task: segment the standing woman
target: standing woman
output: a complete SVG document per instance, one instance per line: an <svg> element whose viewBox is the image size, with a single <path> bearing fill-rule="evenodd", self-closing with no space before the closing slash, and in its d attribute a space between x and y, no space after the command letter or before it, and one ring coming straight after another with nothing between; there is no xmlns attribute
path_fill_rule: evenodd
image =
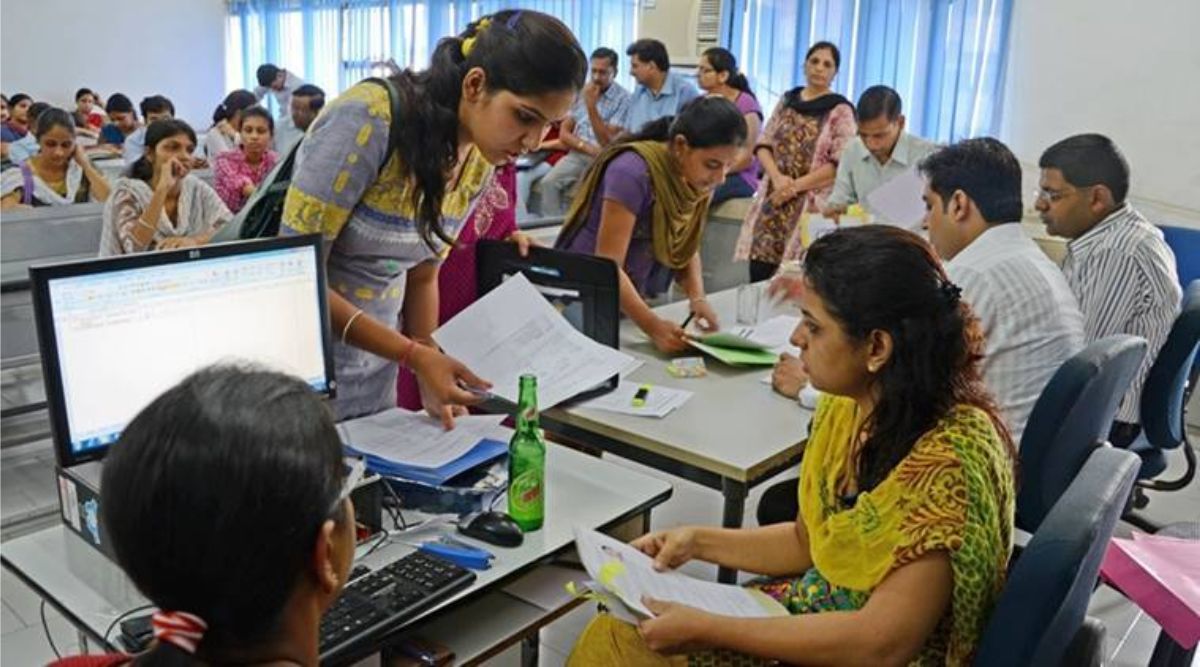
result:
<svg viewBox="0 0 1200 667"><path fill-rule="evenodd" d="M228 208L234 212L239 211L253 192L274 167L278 156L271 148L274 135L274 120L265 108L256 105L241 111L240 146L234 149L217 155L213 160L214 187Z"/></svg>
<svg viewBox="0 0 1200 667"><path fill-rule="evenodd" d="M441 353L432 340L438 313L438 265L492 177L492 165L505 164L537 146L546 125L565 116L584 81L587 59L574 36L559 20L536 11L503 11L474 22L459 36L440 40L427 71L404 71L390 79L398 94L398 136L389 140L392 110L387 89L369 81L355 85L326 106L299 147L294 175L284 206L281 234L320 233L325 235L332 329L341 341L334 346L339 389L334 407L339 419L369 414L395 406L398 367L407 366L417 375L425 408L449 427L461 406L480 400L464 386L488 387L461 363Z"/></svg>
<svg viewBox="0 0 1200 667"><path fill-rule="evenodd" d="M0 177L0 210L17 207L60 206L91 201L104 202L109 196L109 185L102 173L93 166L76 140L74 119L69 112L51 107L39 115L35 134L40 151L19 165L4 170Z"/></svg>
<svg viewBox="0 0 1200 667"><path fill-rule="evenodd" d="M698 85L708 94L721 96L733 102L742 113L747 125L750 142L738 155L725 181L714 191L710 205L714 207L730 199L752 197L758 188L760 166L753 152L762 126L763 115L761 107L745 76L738 71L736 59L729 50L719 47L713 47L704 52L697 68Z"/></svg>
<svg viewBox="0 0 1200 667"><path fill-rule="evenodd" d="M844 97L831 91L831 85L840 65L840 55L836 46L828 42L818 42L807 51L804 69L807 85L790 90L775 108L755 149L767 177L761 182L754 204L743 225L735 253L735 261L750 259L750 278L753 283L772 276L783 260L797 259L802 252L798 222L805 211L820 211L832 190L841 153L845 145L857 133L853 105Z"/></svg>
<svg viewBox="0 0 1200 667"><path fill-rule="evenodd" d="M238 146L240 129L244 110L256 105L257 99L254 94L246 90L235 90L227 95L223 101L214 111L212 117L213 124L205 135L205 149L209 160L213 160L216 156L226 151L235 150Z"/></svg>
<svg viewBox="0 0 1200 667"><path fill-rule="evenodd" d="M724 179L747 139L747 126L739 109L722 97L704 97L688 103L677 117L664 117L646 124L639 134L602 152L580 181L579 189L568 213L555 247L575 252L610 258L620 267L620 303L622 312L636 323L662 353L674 353L687 349L686 335L679 323L657 316L645 300L665 293L674 277L688 294L691 311L706 331L718 328L717 316L705 298L700 259L700 245L711 193Z"/></svg>

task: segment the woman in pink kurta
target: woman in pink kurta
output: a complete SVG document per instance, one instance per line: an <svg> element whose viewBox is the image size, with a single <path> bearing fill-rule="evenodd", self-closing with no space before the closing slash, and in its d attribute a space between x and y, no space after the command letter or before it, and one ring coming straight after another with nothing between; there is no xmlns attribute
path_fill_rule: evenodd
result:
<svg viewBox="0 0 1200 667"><path fill-rule="evenodd" d="M479 240L517 240L524 236L516 228L516 167L511 163L496 170L492 183L466 222L438 273L439 325L443 324L476 300L478 296L476 285L476 245ZM419 411L422 407L415 379L411 372L401 368L397 385L398 406Z"/></svg>
<svg viewBox="0 0 1200 667"><path fill-rule="evenodd" d="M234 149L217 154L212 163L214 188L231 212L238 212L277 163L277 154L270 149L275 124L269 113L261 107L255 106L242 111L240 135L242 144Z"/></svg>
<svg viewBox="0 0 1200 667"><path fill-rule="evenodd" d="M805 211L820 211L831 192L842 150L857 131L853 107L847 99L831 91L830 86L841 61L837 47L827 42L819 42L809 49L805 62L806 85L789 91L776 106L759 139L755 150L766 176L761 182L741 231L734 260L750 260L751 281L756 282L770 277L782 261L798 258L802 253L798 222Z"/></svg>

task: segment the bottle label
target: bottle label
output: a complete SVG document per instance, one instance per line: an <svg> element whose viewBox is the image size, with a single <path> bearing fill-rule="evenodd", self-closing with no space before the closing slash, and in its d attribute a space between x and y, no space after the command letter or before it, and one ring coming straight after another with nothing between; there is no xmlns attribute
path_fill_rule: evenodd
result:
<svg viewBox="0 0 1200 667"><path fill-rule="evenodd" d="M543 496L543 479L542 470L532 467L521 473L511 482L509 492L510 513L523 518L528 517L540 517L544 511Z"/></svg>

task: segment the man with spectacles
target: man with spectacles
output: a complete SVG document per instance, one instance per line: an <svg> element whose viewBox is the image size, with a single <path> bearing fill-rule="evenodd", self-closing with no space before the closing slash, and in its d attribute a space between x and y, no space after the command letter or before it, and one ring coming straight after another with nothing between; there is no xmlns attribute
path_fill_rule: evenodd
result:
<svg viewBox="0 0 1200 667"><path fill-rule="evenodd" d="M1041 172L1035 204L1049 233L1070 239L1063 265L1064 274L1083 311L1087 342L1120 333L1138 335L1149 341L1148 354L1120 406L1109 440L1115 445L1126 446L1140 433L1139 405L1143 382L1179 311L1183 291L1178 284L1174 254L1164 240L1163 233L1125 201L1129 186L1129 164L1111 139L1099 134L1081 134L1064 139L1048 148L1038 161Z"/></svg>
<svg viewBox="0 0 1200 667"><path fill-rule="evenodd" d="M869 88L862 93L856 105L858 136L847 145L839 163L834 188L823 212L827 217L837 218L852 204L865 202L868 195L887 181L916 167L917 163L938 149L937 144L906 132L901 98L895 89L878 84Z"/></svg>

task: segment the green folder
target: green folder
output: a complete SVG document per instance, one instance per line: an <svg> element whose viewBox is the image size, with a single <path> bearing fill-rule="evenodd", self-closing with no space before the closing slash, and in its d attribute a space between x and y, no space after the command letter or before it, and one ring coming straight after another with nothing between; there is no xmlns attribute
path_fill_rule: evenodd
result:
<svg viewBox="0 0 1200 667"><path fill-rule="evenodd" d="M735 366L772 366L778 361L778 355L766 349L749 349L742 347L722 347L705 343L698 340L688 340L690 345L727 364Z"/></svg>

